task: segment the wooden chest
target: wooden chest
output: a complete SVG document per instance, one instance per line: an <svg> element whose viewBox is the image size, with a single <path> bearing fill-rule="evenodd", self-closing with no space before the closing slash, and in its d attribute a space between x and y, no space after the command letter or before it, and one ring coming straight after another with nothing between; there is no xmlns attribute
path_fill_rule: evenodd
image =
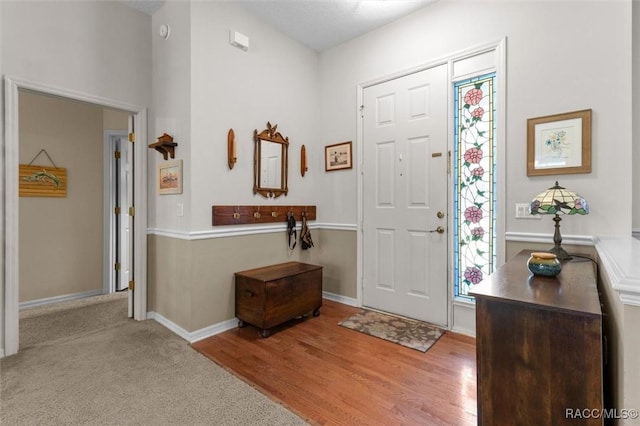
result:
<svg viewBox="0 0 640 426"><path fill-rule="evenodd" d="M319 315L319 309L322 305L322 267L315 265L296 262L288 262L235 273L235 314L239 321L238 327L243 327L250 324L262 329L262 336L267 338L270 334L270 329L292 319L312 312L314 317Z"/></svg>

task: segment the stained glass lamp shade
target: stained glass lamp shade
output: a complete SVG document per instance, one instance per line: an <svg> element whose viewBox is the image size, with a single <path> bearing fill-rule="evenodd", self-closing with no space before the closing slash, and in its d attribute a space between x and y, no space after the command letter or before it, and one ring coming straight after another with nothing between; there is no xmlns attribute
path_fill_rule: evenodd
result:
<svg viewBox="0 0 640 426"><path fill-rule="evenodd" d="M555 230L553 239L554 243L554 247L548 251L557 255L558 259L565 260L571 259L571 257L561 246L562 239L560 232L560 225L561 217L558 215L573 215L577 214L584 215L588 214L588 205L586 200L575 192L567 190L559 185L556 181L554 186L538 194L531 202L530 208L531 214L544 214L555 215L553 219L555 223Z"/></svg>

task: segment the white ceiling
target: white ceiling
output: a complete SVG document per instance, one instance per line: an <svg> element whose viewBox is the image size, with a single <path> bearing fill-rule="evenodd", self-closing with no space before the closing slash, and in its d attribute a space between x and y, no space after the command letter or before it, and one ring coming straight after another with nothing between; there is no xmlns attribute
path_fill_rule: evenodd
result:
<svg viewBox="0 0 640 426"><path fill-rule="evenodd" d="M292 38L319 52L338 45L398 19L430 4L438 0L225 0L242 3L245 8ZM163 5L165 1L155 0L123 0L128 5L151 15Z"/></svg>

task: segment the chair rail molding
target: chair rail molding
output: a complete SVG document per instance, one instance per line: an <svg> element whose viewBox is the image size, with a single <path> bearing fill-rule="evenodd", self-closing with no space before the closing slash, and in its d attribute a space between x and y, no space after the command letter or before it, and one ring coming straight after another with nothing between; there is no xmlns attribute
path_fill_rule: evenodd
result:
<svg viewBox="0 0 640 426"><path fill-rule="evenodd" d="M535 243L544 243L553 244L553 234L528 233L520 232L506 232L505 237L506 241L526 242ZM568 235L562 234L562 243L570 245L594 246L594 237L585 235Z"/></svg>
<svg viewBox="0 0 640 426"><path fill-rule="evenodd" d="M595 247L601 262L601 269L609 278L612 288L617 292L621 302L627 305L640 306L640 263L636 260L640 259L640 241L630 236L599 236L595 238Z"/></svg>

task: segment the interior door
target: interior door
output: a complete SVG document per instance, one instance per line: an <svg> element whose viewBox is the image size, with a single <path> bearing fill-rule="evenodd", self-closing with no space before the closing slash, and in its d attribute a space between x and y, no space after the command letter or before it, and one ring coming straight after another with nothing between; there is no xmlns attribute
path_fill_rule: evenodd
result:
<svg viewBox="0 0 640 426"><path fill-rule="evenodd" d="M442 65L369 87L364 90L363 129L363 301L365 306L441 325L447 325L447 259L447 146L447 65Z"/></svg>
<svg viewBox="0 0 640 426"><path fill-rule="evenodd" d="M130 277L130 257L129 248L132 237L130 230L130 217L128 213L129 200L128 193L130 179L129 172L129 151L130 153L128 138L124 137L119 139L118 144L118 150L120 153L120 160L117 164L116 172L117 176L116 191L118 199L118 206L121 206L121 213L118 217L116 242L117 240L118 262L120 266L116 283L116 291L127 290Z"/></svg>

